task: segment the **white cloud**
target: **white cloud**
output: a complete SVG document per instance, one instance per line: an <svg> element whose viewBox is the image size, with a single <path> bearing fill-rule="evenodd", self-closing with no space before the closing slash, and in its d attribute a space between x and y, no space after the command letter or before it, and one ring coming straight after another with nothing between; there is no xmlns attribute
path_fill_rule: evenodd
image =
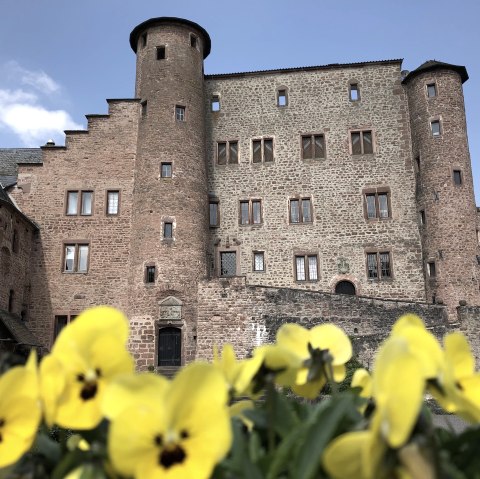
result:
<svg viewBox="0 0 480 479"><path fill-rule="evenodd" d="M60 100L60 85L43 71L30 71L23 68L17 62L9 62L0 68L8 73L0 81L0 129L11 132L18 137L23 146L34 147L45 144L48 139L53 138L57 143L64 144L64 130L75 129L83 129L83 126L75 122L67 111L60 109L50 108L42 104L44 98L50 103ZM5 83L14 79L17 86L19 82L24 87L8 88Z"/></svg>

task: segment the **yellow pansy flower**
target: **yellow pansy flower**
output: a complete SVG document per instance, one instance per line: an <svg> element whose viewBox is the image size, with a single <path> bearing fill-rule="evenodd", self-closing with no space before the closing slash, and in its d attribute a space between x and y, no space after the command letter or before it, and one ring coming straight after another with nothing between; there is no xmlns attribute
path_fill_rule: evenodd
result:
<svg viewBox="0 0 480 479"><path fill-rule="evenodd" d="M223 376L213 365L202 363L194 363L185 367L166 388L160 383L156 392L150 389L138 394L136 404L132 404L112 419L109 434L108 449L114 468L121 474L139 479L155 479L159 478L176 479L192 478L203 479L210 477L213 468L227 453L231 445L232 437L229 414L227 406L228 392Z"/></svg>
<svg viewBox="0 0 480 479"><path fill-rule="evenodd" d="M214 358L213 363L223 374L227 383L232 397L246 394L253 378L261 366L263 358L259 355L254 356L253 358L237 361L232 344L224 344L220 358L216 346L214 349Z"/></svg>
<svg viewBox="0 0 480 479"><path fill-rule="evenodd" d="M80 315L62 331L54 345L51 354L43 360L40 367L41 389L47 424L55 423L63 428L82 429L90 429L96 426L102 419L101 403L105 387L116 375L133 372L133 359L126 349L126 343L128 336L128 320L121 312L111 307L103 306L87 310Z"/></svg>
<svg viewBox="0 0 480 479"><path fill-rule="evenodd" d="M13 464L30 448L35 438L41 417L41 410L38 395L38 379L33 360L29 360L26 367L17 366L4 373L0 378L0 468Z"/></svg>
<svg viewBox="0 0 480 479"><path fill-rule="evenodd" d="M276 379L279 384L291 387L293 391L304 397L316 398L328 379L340 382L345 378L346 371L345 364L351 357L352 351L350 340L342 330L333 324L324 324L316 326L309 330L297 324L285 324L278 330L275 345L265 349L265 363L268 368L280 371Z"/></svg>

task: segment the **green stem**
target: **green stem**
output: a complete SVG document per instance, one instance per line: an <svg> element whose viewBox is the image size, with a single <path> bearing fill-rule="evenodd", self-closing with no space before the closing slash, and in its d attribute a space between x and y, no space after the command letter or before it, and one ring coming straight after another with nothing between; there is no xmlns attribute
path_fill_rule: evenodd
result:
<svg viewBox="0 0 480 479"><path fill-rule="evenodd" d="M275 419L274 400L274 396L276 393L275 387L273 381L269 380L267 381L266 390L267 413L268 421L268 451L273 452L275 448Z"/></svg>

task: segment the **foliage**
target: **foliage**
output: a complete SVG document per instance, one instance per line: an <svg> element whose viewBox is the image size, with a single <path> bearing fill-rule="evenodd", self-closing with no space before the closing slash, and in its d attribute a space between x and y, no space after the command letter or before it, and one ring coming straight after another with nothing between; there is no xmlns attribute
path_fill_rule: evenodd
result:
<svg viewBox="0 0 480 479"><path fill-rule="evenodd" d="M480 427L480 375L475 371L473 356L466 338L459 332L446 335L443 348L416 315L406 315L399 319L379 349L371 376L352 355L351 342L342 330L329 323L308 330L292 323L279 328L275 344L255 348L250 359L237 360L233 347L225 344L221 352L215 350L213 363L197 362L184 367L172 381L152 373L133 374L133 360L127 351L128 321L119 311L106 307L89 309L63 330L49 355L37 366L34 353L23 366L18 361L4 360L0 387L0 479L126 479L189 478L202 479L388 479L480 479ZM424 399L426 392L433 396L441 407L472 424L461 433L435 427Z"/></svg>

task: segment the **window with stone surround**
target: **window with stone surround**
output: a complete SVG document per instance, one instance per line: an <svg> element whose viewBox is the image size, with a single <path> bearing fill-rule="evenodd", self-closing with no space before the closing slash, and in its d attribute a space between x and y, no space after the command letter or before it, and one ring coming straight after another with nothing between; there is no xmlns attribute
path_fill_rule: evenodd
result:
<svg viewBox="0 0 480 479"><path fill-rule="evenodd" d="M262 251L254 251L253 254L253 271L256 272L263 272L265 271L265 267L264 252Z"/></svg>
<svg viewBox="0 0 480 479"><path fill-rule="evenodd" d="M442 132L441 129L441 125L440 120L433 120L430 122L431 132L433 137L437 137L441 136Z"/></svg>
<svg viewBox="0 0 480 479"><path fill-rule="evenodd" d="M302 143L302 159L325 159L325 140L323 134L313 134L311 135L302 135L301 139Z"/></svg>
<svg viewBox="0 0 480 479"><path fill-rule="evenodd" d="M70 216L74 216L78 215L87 216L92 215L93 211L93 191L75 190L77 191L67 191L66 200L66 215Z"/></svg>
<svg viewBox="0 0 480 479"><path fill-rule="evenodd" d="M262 211L262 205L260 199L252 199L248 200L240 200L240 210L239 221L240 225L259 225L263 222Z"/></svg>
<svg viewBox="0 0 480 479"><path fill-rule="evenodd" d="M220 201L216 198L210 198L209 201L209 225L211 228L215 228L220 226L219 202Z"/></svg>
<svg viewBox="0 0 480 479"><path fill-rule="evenodd" d="M217 165L238 164L238 143L237 139L232 141L223 141L217 142L217 151L216 149L217 157Z"/></svg>
<svg viewBox="0 0 480 479"><path fill-rule="evenodd" d="M259 163L274 162L274 147L272 138L264 138L260 139L252 139L252 163Z"/></svg>
<svg viewBox="0 0 480 479"><path fill-rule="evenodd" d="M212 112L216 112L220 111L221 107L220 100L220 96L218 95L212 95L211 100L211 110Z"/></svg>
<svg viewBox="0 0 480 479"><path fill-rule="evenodd" d="M431 278L435 278L436 276L436 265L435 261L428 261L427 264L427 272L429 277Z"/></svg>
<svg viewBox="0 0 480 479"><path fill-rule="evenodd" d="M277 106L282 107L286 107L288 104L288 98L287 89L284 87L280 87L282 88L277 89Z"/></svg>
<svg viewBox="0 0 480 479"><path fill-rule="evenodd" d="M387 188L374 188L372 189L366 189L363 191L364 195L364 212L366 220L387 219L391 218L390 190Z"/></svg>
<svg viewBox="0 0 480 479"><path fill-rule="evenodd" d="M120 194L119 190L108 190L107 193L106 210L106 214L109 216L116 216L119 214L120 198Z"/></svg>
<svg viewBox="0 0 480 479"><path fill-rule="evenodd" d="M305 255L295 255L295 277L296 281L318 281L318 256L315 254L307 254Z"/></svg>
<svg viewBox="0 0 480 479"><path fill-rule="evenodd" d="M462 173L462 171L458 169L454 169L452 173L453 177L453 181L455 186L461 186L463 182Z"/></svg>
<svg viewBox="0 0 480 479"><path fill-rule="evenodd" d="M312 207L312 203L311 198L308 197L304 198L291 198L289 201L289 218L291 224L310 223L313 221Z"/></svg>
<svg viewBox="0 0 480 479"><path fill-rule="evenodd" d="M173 239L173 223L171 222L164 222L163 235L164 239Z"/></svg>
<svg viewBox="0 0 480 479"><path fill-rule="evenodd" d="M172 176L172 163L170 162L161 162L160 174L161 178L171 178Z"/></svg>
<svg viewBox="0 0 480 479"><path fill-rule="evenodd" d="M166 59L166 49L165 45L161 45L156 47L156 59L158 60L162 60Z"/></svg>
<svg viewBox="0 0 480 479"><path fill-rule="evenodd" d="M176 105L175 108L175 117L176 121L183 122L187 121L186 120L186 110L185 106L180 105Z"/></svg>
<svg viewBox="0 0 480 479"><path fill-rule="evenodd" d="M422 226L426 224L426 217L425 210L423 209L419 211L419 217L420 223Z"/></svg>
<svg viewBox="0 0 480 479"><path fill-rule="evenodd" d="M391 255L389 251L385 251L373 252L371 251L366 253L366 258L367 278L372 280L387 279L392 278L392 268Z"/></svg>
<svg viewBox="0 0 480 479"><path fill-rule="evenodd" d="M359 131L351 131L350 134L351 151L352 155L356 155L373 154L374 152L373 141L373 137L372 130L361 130Z"/></svg>
<svg viewBox="0 0 480 479"><path fill-rule="evenodd" d="M88 271L89 263L89 244L86 242L79 242L75 243L64 243L63 266L63 271L67 273L85 273Z"/></svg>
<svg viewBox="0 0 480 479"><path fill-rule="evenodd" d="M144 282L147 283L155 283L156 275L156 266L152 264L149 264L145 266L145 271Z"/></svg>
<svg viewBox="0 0 480 479"><path fill-rule="evenodd" d="M435 98L437 95L437 88L436 83L432 82L433 83L428 83L426 86L427 97L430 98Z"/></svg>
<svg viewBox="0 0 480 479"><path fill-rule="evenodd" d="M219 275L222 277L229 277L236 276L237 272L237 255L236 251L220 251L220 262Z"/></svg>
<svg viewBox="0 0 480 479"><path fill-rule="evenodd" d="M360 92L359 87L357 83L350 83L349 86L349 97L350 101L359 101L360 99Z"/></svg>
<svg viewBox="0 0 480 479"><path fill-rule="evenodd" d="M79 315L77 314L66 313L64 314L58 314L54 316L53 339L54 340L56 339L65 326L74 320Z"/></svg>

